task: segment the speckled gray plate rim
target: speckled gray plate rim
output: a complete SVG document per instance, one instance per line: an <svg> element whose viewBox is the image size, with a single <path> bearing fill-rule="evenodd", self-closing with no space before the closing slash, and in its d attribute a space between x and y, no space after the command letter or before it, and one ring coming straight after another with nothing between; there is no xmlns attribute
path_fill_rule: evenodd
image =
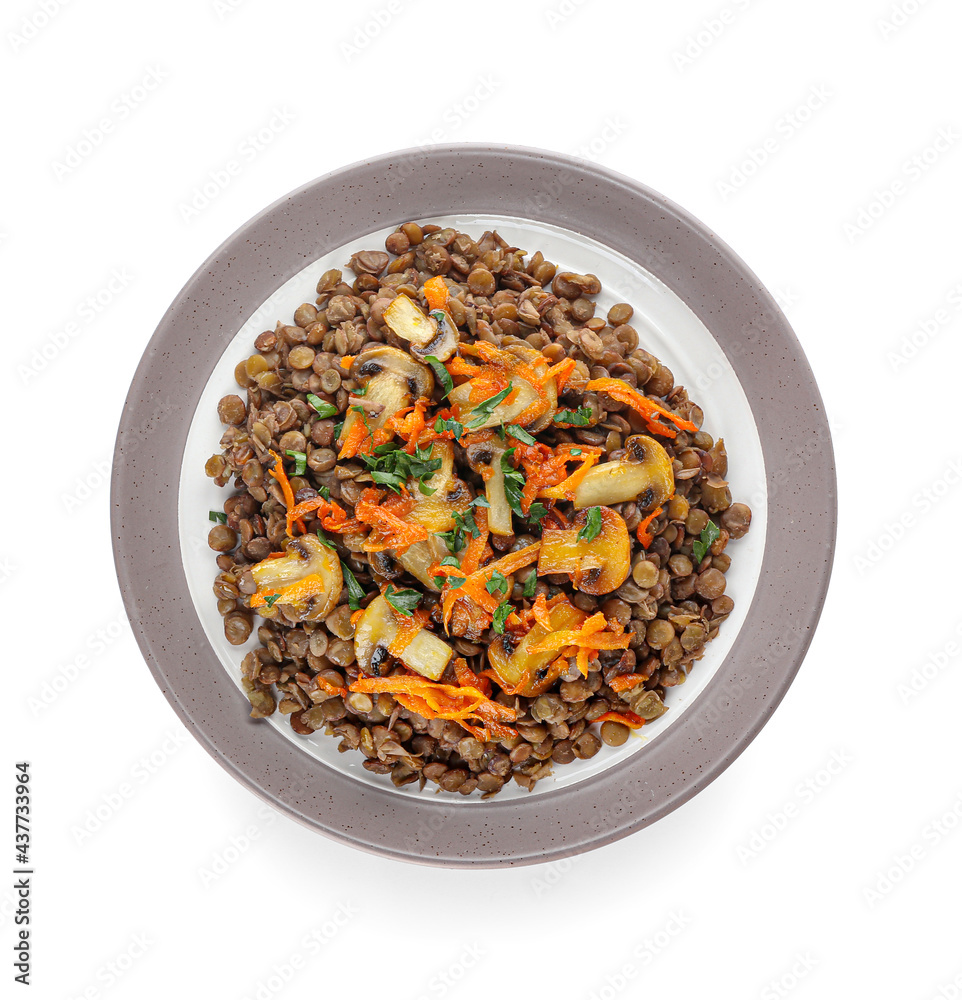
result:
<svg viewBox="0 0 962 1000"><path fill-rule="evenodd" d="M195 737L231 774L274 807L342 843L393 858L446 867L492 867L546 862L595 848L636 832L679 806L726 769L758 733L784 695L801 663L821 612L830 576L836 532L836 481L830 432L813 374L794 333L769 293L733 251L698 221L655 191L605 168L558 153L514 146L454 144L393 152L337 170L287 195L242 226L192 276L163 317L139 364L126 401L117 438L111 496L114 555L125 606L142 653L164 694ZM309 262L367 232L406 221L465 211L535 218L583 234L623 254L658 277L692 309L727 353L747 395L758 427L767 471L769 529L759 585L746 621L725 661L681 722L628 760L585 782L521 800L488 802L470 809L433 793L410 799L322 767L275 731L248 718L245 700L210 649L189 595L178 544L177 486L187 433L201 392L222 351L253 309Z"/></svg>

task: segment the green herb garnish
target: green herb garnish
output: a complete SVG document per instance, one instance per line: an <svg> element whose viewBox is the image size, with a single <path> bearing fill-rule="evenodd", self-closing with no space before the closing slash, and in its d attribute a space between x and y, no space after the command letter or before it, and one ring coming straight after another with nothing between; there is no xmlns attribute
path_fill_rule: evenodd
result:
<svg viewBox="0 0 962 1000"><path fill-rule="evenodd" d="M334 440L340 438L342 430L344 425L344 421L340 421L334 425Z"/></svg>
<svg viewBox="0 0 962 1000"><path fill-rule="evenodd" d="M350 394L356 397L365 397L368 390L368 385L363 385L354 389Z"/></svg>
<svg viewBox="0 0 962 1000"><path fill-rule="evenodd" d="M601 531L602 523L602 512L600 507L590 507L587 512L587 518L585 524L579 531L576 540L589 542L596 538Z"/></svg>
<svg viewBox="0 0 962 1000"><path fill-rule="evenodd" d="M360 610L360 601L364 599L366 595L365 592L358 582L354 574L344 561L340 560L343 575L348 591L348 601L349 607L353 610Z"/></svg>
<svg viewBox="0 0 962 1000"><path fill-rule="evenodd" d="M451 392L454 387L453 381L451 376L437 357L433 356L425 356L425 361L429 364L439 382L444 390L443 396L445 397Z"/></svg>
<svg viewBox="0 0 962 1000"><path fill-rule="evenodd" d="M523 590L522 592L524 597L529 599L535 596L535 594L537 583L537 573L533 568L524 584Z"/></svg>
<svg viewBox="0 0 962 1000"><path fill-rule="evenodd" d="M329 487L323 485L318 488L318 493L327 500L330 500L330 491Z"/></svg>
<svg viewBox="0 0 962 1000"><path fill-rule="evenodd" d="M574 411L570 410L562 410L555 414L553 418L554 422L568 424L574 426L587 426L591 421L592 412L590 406L584 405Z"/></svg>
<svg viewBox="0 0 962 1000"><path fill-rule="evenodd" d="M503 634L507 618L511 614L514 609L510 602L506 599L496 608L493 614L493 629L498 634Z"/></svg>
<svg viewBox="0 0 962 1000"><path fill-rule="evenodd" d="M539 523L542 518L547 514L547 507L539 502L536 502L531 505L527 516L530 523Z"/></svg>
<svg viewBox="0 0 962 1000"><path fill-rule="evenodd" d="M449 566L460 567L460 562L454 555L445 556L441 561L439 565L445 566Z"/></svg>
<svg viewBox="0 0 962 1000"><path fill-rule="evenodd" d="M322 418L330 418L338 413L337 407L324 401L314 394L308 393L306 398L308 403L316 412Z"/></svg>
<svg viewBox="0 0 962 1000"><path fill-rule="evenodd" d="M431 450L418 448L413 455L409 454L394 443L390 443L376 447L373 455L358 455L367 466L375 482L384 485L398 493L410 478L417 480L419 491L425 495L432 495L436 490L427 486L425 481L441 468L442 459L430 459Z"/></svg>
<svg viewBox="0 0 962 1000"><path fill-rule="evenodd" d="M445 544L451 553L455 553L461 550L465 546L463 534L461 528L456 528L450 531L441 533L437 535Z"/></svg>
<svg viewBox="0 0 962 1000"><path fill-rule="evenodd" d="M512 465L510 458L516 449L508 448L501 456L500 465L503 476L503 482L505 495L510 509L520 517L525 517L521 504L521 495L525 486L525 479L523 473Z"/></svg>
<svg viewBox="0 0 962 1000"><path fill-rule="evenodd" d="M507 578L499 571L495 570L492 574L491 578L486 582L485 586L488 593L493 595L497 592L507 593L508 585Z"/></svg>
<svg viewBox="0 0 962 1000"><path fill-rule="evenodd" d="M476 523L473 512L469 509L465 514L453 510L452 515L458 530L469 533L473 539L480 536L480 530Z"/></svg>
<svg viewBox="0 0 962 1000"><path fill-rule="evenodd" d="M303 476L306 471L307 465L307 455L302 452L291 450L286 450L285 454L295 459L295 465L294 474L297 476Z"/></svg>
<svg viewBox="0 0 962 1000"><path fill-rule="evenodd" d="M494 409L500 403L513 391L513 384L509 382L508 386L503 390L490 398L481 402L472 410L473 418L466 426L470 429L477 429L491 416Z"/></svg>
<svg viewBox="0 0 962 1000"><path fill-rule="evenodd" d="M212 522L217 522L221 524L227 524L227 515L222 512L211 510L209 513L209 520Z"/></svg>
<svg viewBox="0 0 962 1000"><path fill-rule="evenodd" d="M518 425L510 424L504 427L507 434L527 445L535 445L538 441L527 431Z"/></svg>
<svg viewBox="0 0 962 1000"><path fill-rule="evenodd" d="M279 593L275 594L269 595L265 597L265 602L269 608L273 608L274 604L279 600L282 595Z"/></svg>
<svg viewBox="0 0 962 1000"><path fill-rule="evenodd" d="M464 433L464 427L459 421L452 419L445 419L439 417L436 421L434 427L435 432L441 434L447 431L451 431L457 441Z"/></svg>
<svg viewBox="0 0 962 1000"><path fill-rule="evenodd" d="M709 519L708 523L701 533L700 538L693 541L692 550L697 564L700 564L705 557L715 540L719 538L720 534L720 530L715 522Z"/></svg>
<svg viewBox="0 0 962 1000"><path fill-rule="evenodd" d="M412 616L415 609L419 603L422 596L420 592L410 589L396 590L389 584L385 592L385 597L387 601L396 611L408 617Z"/></svg>
<svg viewBox="0 0 962 1000"><path fill-rule="evenodd" d="M327 538L322 529L318 528L316 531L316 535L319 541L329 549L334 550L335 547L333 543Z"/></svg>
<svg viewBox="0 0 962 1000"><path fill-rule="evenodd" d="M576 449L571 449L569 453L572 456L578 456L582 455L582 449L578 448Z"/></svg>

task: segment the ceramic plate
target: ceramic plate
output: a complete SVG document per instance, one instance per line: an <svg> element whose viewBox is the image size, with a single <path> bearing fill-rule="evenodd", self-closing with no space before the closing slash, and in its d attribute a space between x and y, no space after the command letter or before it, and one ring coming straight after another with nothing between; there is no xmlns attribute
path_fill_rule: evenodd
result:
<svg viewBox="0 0 962 1000"><path fill-rule="evenodd" d="M115 558L128 613L145 657L166 696L205 748L241 781L275 806L335 839L388 856L448 866L487 866L541 862L600 846L646 825L682 803L721 772L758 732L790 684L807 647L827 588L835 533L835 481L829 432L812 374L793 334L769 294L731 250L676 205L631 180L566 156L529 149L462 145L399 152L339 170L289 195L246 224L200 268L168 311L144 355L128 397L118 437L112 500ZM599 306L628 300L644 347L660 357L706 412L705 430L727 440L733 496L754 508L752 531L733 545L728 590L737 607L684 685L669 691L669 712L623 746L557 769L529 794L511 783L492 800L399 788L360 767L360 754L339 754L333 738L294 736L286 718L252 722L238 679L243 649L226 644L211 587L216 568L206 542L208 510L220 508L226 495L204 476L203 464L218 448L217 399L235 390L233 367L251 352L254 337L313 296L319 273L343 265L354 249L382 249L385 234L409 219L449 224L474 235L495 227L509 242L577 271L598 274L604 287Z"/></svg>

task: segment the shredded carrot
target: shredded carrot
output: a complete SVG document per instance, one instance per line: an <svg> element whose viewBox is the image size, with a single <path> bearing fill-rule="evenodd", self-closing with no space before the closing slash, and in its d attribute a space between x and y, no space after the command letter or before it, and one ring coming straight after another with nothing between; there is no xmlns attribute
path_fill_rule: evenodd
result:
<svg viewBox="0 0 962 1000"><path fill-rule="evenodd" d="M550 632L552 628L549 609L547 603L545 594L542 592L537 595L530 611L532 616L537 623L541 625Z"/></svg>
<svg viewBox="0 0 962 1000"><path fill-rule="evenodd" d="M392 494L386 497L383 491L371 488L364 491L355 506L355 519L373 528L363 546L365 552L373 552L392 549L402 554L415 542L428 540L428 530L416 522L404 520L413 508L414 502L405 488L401 487L401 495Z"/></svg>
<svg viewBox="0 0 962 1000"><path fill-rule="evenodd" d="M317 515L321 521L322 526L336 532L346 521L346 513L336 502L330 501L321 496L317 496L288 509L287 516L287 532L290 537L294 538L293 526L296 521L301 527L302 531L306 530L302 518L311 512L319 512Z"/></svg>
<svg viewBox="0 0 962 1000"><path fill-rule="evenodd" d="M585 451L582 457L582 463L577 470L557 485L539 490L538 495L545 498L558 500L573 499L577 488L584 479L590 468L597 464L599 457L598 451L593 453Z"/></svg>
<svg viewBox="0 0 962 1000"><path fill-rule="evenodd" d="M348 693L347 689L328 680L320 675L317 675L313 680L314 685L330 694L345 697Z"/></svg>
<svg viewBox="0 0 962 1000"><path fill-rule="evenodd" d="M601 611L586 620L578 630L563 630L550 633L538 642L529 646L529 652L550 652L561 649L566 655L576 655L576 663L583 676L588 676L590 659L601 650L623 649L628 647L632 636L623 632L624 627L615 621L609 622ZM612 626L613 631L604 631L608 625Z"/></svg>
<svg viewBox="0 0 962 1000"><path fill-rule="evenodd" d="M265 605L268 597L277 596L280 603L291 604L303 602L324 592L325 588L325 582L321 574L311 574L282 590L271 589L259 591L250 597L250 607L254 609Z"/></svg>
<svg viewBox="0 0 962 1000"><path fill-rule="evenodd" d="M384 429L395 433L406 442L404 449L408 454L414 454L418 447L420 439L426 428L424 414L431 401L423 397L418 399L414 406L402 409L386 421Z"/></svg>
<svg viewBox="0 0 962 1000"><path fill-rule="evenodd" d="M350 368L356 358L356 355L345 355L340 358L339 364L342 368L346 370Z"/></svg>
<svg viewBox="0 0 962 1000"><path fill-rule="evenodd" d="M550 367L545 374L545 379L554 378L556 382L557 392L560 393L570 377L576 366L577 362L573 359L567 358Z"/></svg>
<svg viewBox="0 0 962 1000"><path fill-rule="evenodd" d="M272 552L268 554L267 559L271 559L284 558L288 553L281 551L277 552Z"/></svg>
<svg viewBox="0 0 962 1000"><path fill-rule="evenodd" d="M424 282L423 289L430 310L445 310L449 299L449 294L447 286L442 275L437 275Z"/></svg>
<svg viewBox="0 0 962 1000"><path fill-rule="evenodd" d="M640 522L636 531L636 536L640 544L646 549L650 546L653 540L653 536L649 530L651 524L663 511L663 507L659 506L647 516L644 520Z"/></svg>
<svg viewBox="0 0 962 1000"><path fill-rule="evenodd" d="M486 677L481 677L471 670L467 663L466 659L462 657L457 657L454 662L455 675L459 685L462 687L472 687L482 691L486 697L490 698L492 691L492 686L490 680Z"/></svg>
<svg viewBox="0 0 962 1000"><path fill-rule="evenodd" d="M366 609L360 609L351 614L350 621L352 625L356 625L359 620L364 614Z"/></svg>
<svg viewBox="0 0 962 1000"><path fill-rule="evenodd" d="M615 712L613 711L604 713L593 721L599 723L606 721L612 721L620 723L632 729L640 729L646 721L632 712Z"/></svg>
<svg viewBox="0 0 962 1000"><path fill-rule="evenodd" d="M620 379L608 378L590 380L586 386L587 390L602 391L618 401L627 404L644 418L649 432L671 438L676 437L677 431L663 421L668 420L678 428L686 431L697 432L697 426L650 399Z"/></svg>
<svg viewBox="0 0 962 1000"><path fill-rule="evenodd" d="M351 684L349 690L353 692L374 693L391 693L402 704L426 718L437 718L461 722L472 718L479 721L487 728L494 724L514 721L516 714L515 710L488 699L480 689L472 686L458 686L443 684L418 676L395 675L383 678L361 677Z"/></svg>
<svg viewBox="0 0 962 1000"><path fill-rule="evenodd" d="M296 506L293 491L283 466L283 462L275 451L269 449L269 454L273 457L275 464L269 471L270 475L277 481L281 488L286 509L290 511ZM302 520L297 519L297 524L303 532L305 528ZM288 534L291 535L291 522L289 517L288 522Z"/></svg>
<svg viewBox="0 0 962 1000"><path fill-rule="evenodd" d="M615 677L608 683L612 690L619 692L629 690L640 684L645 682L647 678L638 674L627 674Z"/></svg>
<svg viewBox="0 0 962 1000"><path fill-rule="evenodd" d="M501 599L488 592L485 586L495 572L501 572L506 578L518 570L537 561L541 545L540 541L515 552L510 552L499 559L467 575L464 584L456 590L447 590L442 599L443 621L446 629L449 624L454 605L459 598L470 598L481 609L491 616L501 603ZM506 624L520 624L520 618L513 611L508 617Z"/></svg>

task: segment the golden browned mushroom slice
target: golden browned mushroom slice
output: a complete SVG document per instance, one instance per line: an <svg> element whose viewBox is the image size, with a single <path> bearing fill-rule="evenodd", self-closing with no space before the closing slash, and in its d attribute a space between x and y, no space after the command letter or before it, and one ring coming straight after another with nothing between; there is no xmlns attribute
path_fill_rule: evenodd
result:
<svg viewBox="0 0 962 1000"><path fill-rule="evenodd" d="M477 414L470 401L471 383L466 382L450 391L448 397L457 410L461 422L472 430L481 430L513 422L521 413L538 400L538 394L530 382L518 376L511 376L511 386L517 391L510 403L503 401L497 404L488 415ZM475 427L474 420L480 420Z"/></svg>
<svg viewBox="0 0 962 1000"><path fill-rule="evenodd" d="M291 622L302 621L316 621L325 617L337 604L343 587L343 578L339 560L335 551L327 547L315 535L307 534L289 541L284 556L277 558L268 558L254 565L251 572L259 591L280 591L280 596L269 607L266 603L254 609L264 618L272 619L282 616Z"/></svg>
<svg viewBox="0 0 962 1000"><path fill-rule="evenodd" d="M434 386L434 378L430 368L416 361L404 351L384 345L378 345L360 352L351 364L350 375L367 390L357 404L364 410L364 416L352 409L347 413L338 443L342 443L347 438L358 421L365 419L372 431L378 429L399 410L410 405L418 398L431 396Z"/></svg>
<svg viewBox="0 0 962 1000"><path fill-rule="evenodd" d="M486 498L490 506L488 512L488 527L492 534L506 536L513 534L512 513L506 497L504 473L501 464L501 460L507 448L507 443L489 434L482 434L480 440L466 442L465 452L468 463L472 470L481 475L485 485Z"/></svg>
<svg viewBox="0 0 962 1000"><path fill-rule="evenodd" d="M543 533L538 565L538 575L568 574L577 590L593 595L609 594L627 580L630 567L630 540L625 522L618 513L604 506L577 511L568 529L546 529Z"/></svg>
<svg viewBox="0 0 962 1000"><path fill-rule="evenodd" d="M560 657L557 651L533 653L528 652L529 647L538 643L552 632L578 629L588 616L568 603L561 603L549 611L550 629L536 623L519 643L509 632L501 636L488 648L487 660L503 689L514 690L525 697L536 697L552 687L567 667L566 663L549 666Z"/></svg>
<svg viewBox="0 0 962 1000"><path fill-rule="evenodd" d="M634 435L625 442L625 457L617 461L603 463L590 469L575 491L574 506L578 508L635 501L645 510L660 506L674 494L674 479L671 460L663 447L652 438L644 435Z"/></svg>
<svg viewBox="0 0 962 1000"><path fill-rule="evenodd" d="M437 441L432 446L430 459L442 461L441 468L424 483L427 488L434 491L428 495L422 493L416 481L410 480L407 487L416 504L407 517L424 526L430 534L427 540L415 543L394 559L426 588L436 592L440 591L428 569L449 554L444 543L437 535L455 528L454 512L463 513L467 511L472 499L467 485L454 475L454 445L448 441Z"/></svg>
<svg viewBox="0 0 962 1000"><path fill-rule="evenodd" d="M358 665L366 673L378 675L382 666L392 654L408 668L434 681L439 680L453 654L453 650L445 642L428 630L420 628L405 645L399 638L399 628L409 626L410 622L392 608L382 594L371 602L357 621L354 638L355 652Z"/></svg>
<svg viewBox="0 0 962 1000"><path fill-rule="evenodd" d="M397 296L383 314L384 322L396 335L410 344L410 353L421 361L430 355L443 362L451 358L457 349L458 339L457 332L444 310L434 310L427 316L412 299L402 293Z"/></svg>

